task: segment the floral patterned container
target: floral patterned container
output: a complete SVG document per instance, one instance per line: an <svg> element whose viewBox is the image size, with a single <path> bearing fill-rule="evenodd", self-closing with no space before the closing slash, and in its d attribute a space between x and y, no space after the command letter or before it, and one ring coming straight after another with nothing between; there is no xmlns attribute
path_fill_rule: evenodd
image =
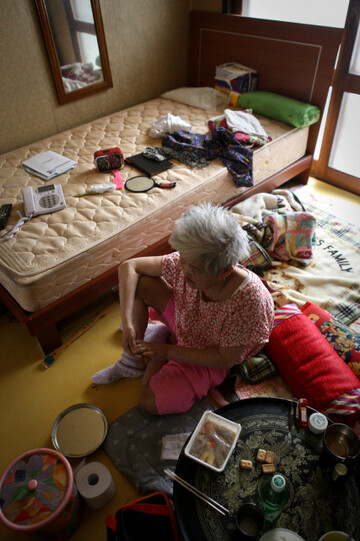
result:
<svg viewBox="0 0 360 541"><path fill-rule="evenodd" d="M26 534L34 534L38 538L62 541L70 537L79 525L82 511L80 499L74 481L73 471L67 459L60 453L54 450L45 448L39 448L27 452L15 459L4 472L0 479L0 521L11 529Z"/></svg>

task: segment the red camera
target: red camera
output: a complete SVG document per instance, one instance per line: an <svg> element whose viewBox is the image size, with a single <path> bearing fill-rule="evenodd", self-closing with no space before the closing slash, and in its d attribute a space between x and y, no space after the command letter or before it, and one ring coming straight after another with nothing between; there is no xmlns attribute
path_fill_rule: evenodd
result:
<svg viewBox="0 0 360 541"><path fill-rule="evenodd" d="M100 172L111 171L117 169L121 169L124 165L124 157L119 147L115 147L108 149L100 150L94 153L94 158L97 169Z"/></svg>

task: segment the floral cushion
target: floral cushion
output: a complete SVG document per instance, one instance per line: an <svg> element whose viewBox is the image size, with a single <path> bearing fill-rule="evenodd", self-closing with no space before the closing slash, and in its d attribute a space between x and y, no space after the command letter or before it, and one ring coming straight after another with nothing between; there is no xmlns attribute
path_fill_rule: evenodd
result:
<svg viewBox="0 0 360 541"><path fill-rule="evenodd" d="M360 335L323 309L311 302L307 302L301 307L301 311L313 322L337 353L360 380Z"/></svg>

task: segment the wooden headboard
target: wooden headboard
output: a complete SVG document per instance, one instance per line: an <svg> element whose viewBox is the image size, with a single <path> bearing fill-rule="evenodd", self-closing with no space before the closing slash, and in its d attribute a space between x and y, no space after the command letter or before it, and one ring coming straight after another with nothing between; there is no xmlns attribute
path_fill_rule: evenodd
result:
<svg viewBox="0 0 360 541"><path fill-rule="evenodd" d="M258 74L257 90L265 90L281 94L317 106L323 111L329 87L331 83L335 61L342 35L342 29L265 20L211 12L192 11L191 16L191 28L189 78L190 86L214 86L215 67L226 62L236 62L257 70ZM311 126L307 151L313 154L320 123Z"/></svg>

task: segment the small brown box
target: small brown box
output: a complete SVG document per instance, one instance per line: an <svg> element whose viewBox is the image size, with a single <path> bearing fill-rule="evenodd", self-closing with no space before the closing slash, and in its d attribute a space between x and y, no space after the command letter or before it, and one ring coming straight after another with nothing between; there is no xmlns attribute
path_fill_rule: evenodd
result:
<svg viewBox="0 0 360 541"><path fill-rule="evenodd" d="M266 451L265 462L265 463L270 464L272 464L274 461L274 452L268 451Z"/></svg>
<svg viewBox="0 0 360 541"><path fill-rule="evenodd" d="M275 469L274 464L268 464L264 463L266 464L262 464L262 472L265 473L274 473L275 471Z"/></svg>
<svg viewBox="0 0 360 541"><path fill-rule="evenodd" d="M241 459L240 462L239 467L240 465L240 469L251 470L252 468L252 461L248 460L245 460Z"/></svg>
<svg viewBox="0 0 360 541"><path fill-rule="evenodd" d="M258 451L256 460L259 462L265 462L266 455L267 451L262 449L259 449Z"/></svg>

